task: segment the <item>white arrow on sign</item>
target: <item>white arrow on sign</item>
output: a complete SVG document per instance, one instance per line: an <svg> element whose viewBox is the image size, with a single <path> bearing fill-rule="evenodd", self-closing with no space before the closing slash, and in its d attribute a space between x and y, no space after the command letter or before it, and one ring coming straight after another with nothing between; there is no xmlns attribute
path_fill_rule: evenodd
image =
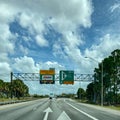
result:
<svg viewBox="0 0 120 120"><path fill-rule="evenodd" d="M65 72L62 71L62 80L66 80L64 79L68 76L65 74Z"/></svg>
<svg viewBox="0 0 120 120"><path fill-rule="evenodd" d="M51 112L53 112L49 106L46 110L43 111L46 113L44 119L42 120L47 120L48 118L48 114Z"/></svg>
<svg viewBox="0 0 120 120"><path fill-rule="evenodd" d="M57 120L71 120L69 116L67 115L65 111L63 111L60 115Z"/></svg>

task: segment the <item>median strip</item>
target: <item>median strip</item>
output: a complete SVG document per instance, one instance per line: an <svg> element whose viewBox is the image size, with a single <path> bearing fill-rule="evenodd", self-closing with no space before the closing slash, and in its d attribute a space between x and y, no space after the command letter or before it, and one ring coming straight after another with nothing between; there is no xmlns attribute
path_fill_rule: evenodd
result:
<svg viewBox="0 0 120 120"><path fill-rule="evenodd" d="M98 120L98 119L92 116L81 110L77 108L69 103L66 102L67 104L76 110L80 112L90 118L94 120Z"/></svg>

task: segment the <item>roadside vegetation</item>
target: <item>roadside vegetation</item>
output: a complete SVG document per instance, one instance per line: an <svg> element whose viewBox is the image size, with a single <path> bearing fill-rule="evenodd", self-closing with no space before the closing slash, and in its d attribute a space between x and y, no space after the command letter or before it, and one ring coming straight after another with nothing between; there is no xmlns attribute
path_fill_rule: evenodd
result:
<svg viewBox="0 0 120 120"><path fill-rule="evenodd" d="M103 64L103 101L104 105L119 106L120 106L120 49L119 49L112 51L111 55L106 58L102 61L104 63L101 63L99 63L98 68L95 68L94 71L94 81L89 84L88 85L86 90L79 88L77 92L77 98L81 100L81 101L85 101L89 103L100 104L101 102L101 76L102 72L101 70L102 64Z"/></svg>
<svg viewBox="0 0 120 120"><path fill-rule="evenodd" d="M12 83L8 82L4 82L4 80L0 80L0 98L3 99L7 99L11 98L11 93L12 95L12 97L15 98L20 99L22 96L22 98L30 96L29 95L29 89L27 85L25 85L23 81L18 79L14 80L13 79Z"/></svg>
<svg viewBox="0 0 120 120"><path fill-rule="evenodd" d="M26 85L25 85L23 81L19 79L13 80L12 83L8 82L3 82L5 81L0 79L0 102L5 102L13 100L11 101L16 101L20 100L18 101L25 100L25 101L37 99L44 98L48 97L48 95L36 95L38 94L30 95L29 92L29 87Z"/></svg>

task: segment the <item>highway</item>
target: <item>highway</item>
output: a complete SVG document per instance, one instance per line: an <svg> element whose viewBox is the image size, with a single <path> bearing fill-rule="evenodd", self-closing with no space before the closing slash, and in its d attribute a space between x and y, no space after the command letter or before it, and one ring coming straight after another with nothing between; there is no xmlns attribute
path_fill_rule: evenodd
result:
<svg viewBox="0 0 120 120"><path fill-rule="evenodd" d="M26 102L14 104L12 104L0 106L0 120L120 120L120 111L112 110L98 106L89 105L85 104L79 103L71 99L63 98L54 99L50 99L46 98L47 99L42 99Z"/></svg>

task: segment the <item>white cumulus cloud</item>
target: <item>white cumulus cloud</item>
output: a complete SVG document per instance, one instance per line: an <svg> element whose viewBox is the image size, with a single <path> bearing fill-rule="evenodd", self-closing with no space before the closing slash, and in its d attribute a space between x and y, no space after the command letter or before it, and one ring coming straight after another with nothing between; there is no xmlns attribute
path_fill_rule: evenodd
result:
<svg viewBox="0 0 120 120"><path fill-rule="evenodd" d="M33 58L25 56L24 57L16 58L15 59L15 63L13 64L13 68L18 71L20 72L24 72L27 73L25 72L34 73L38 72L38 68L37 68L33 59Z"/></svg>
<svg viewBox="0 0 120 120"><path fill-rule="evenodd" d="M91 46L91 48L86 49L85 52L85 56L91 57L92 55L92 58L97 59L99 61L106 57L110 55L113 50L118 49L120 48L120 41L119 43L120 39L120 36L119 35L115 35L108 34L104 35L103 37L101 37L99 41L100 41L99 44L95 44Z"/></svg>
<svg viewBox="0 0 120 120"><path fill-rule="evenodd" d="M42 36L38 35L36 37L36 42L40 47L44 47L48 46L48 41L43 38Z"/></svg>
<svg viewBox="0 0 120 120"><path fill-rule="evenodd" d="M111 12L113 12L118 9L119 11L120 7L120 3L116 3L110 7Z"/></svg>

